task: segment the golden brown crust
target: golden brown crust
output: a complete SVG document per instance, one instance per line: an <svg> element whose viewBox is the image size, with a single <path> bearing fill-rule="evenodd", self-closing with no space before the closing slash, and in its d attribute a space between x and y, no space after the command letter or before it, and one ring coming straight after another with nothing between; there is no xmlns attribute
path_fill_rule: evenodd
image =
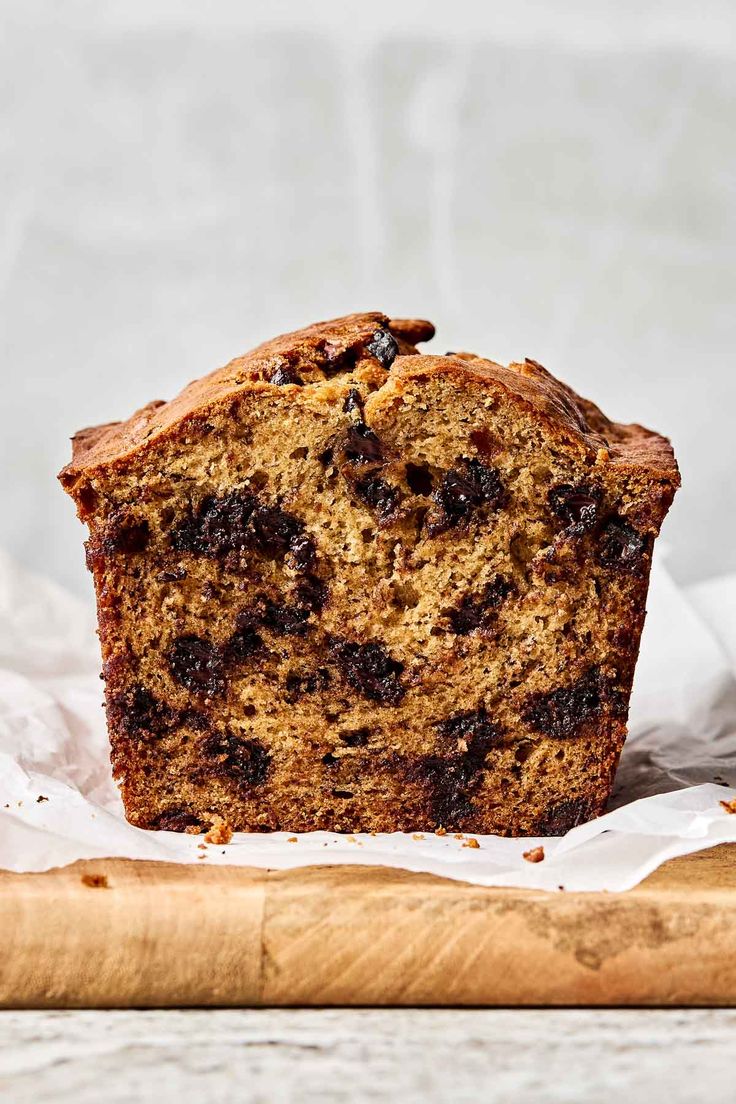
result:
<svg viewBox="0 0 736 1104"><path fill-rule="evenodd" d="M658 474L679 486L679 471L669 439L637 424L627 425L612 422L589 400L582 398L535 361L513 362L507 366L467 353L443 356L426 355L402 357L396 364L388 387L403 379L418 379L432 375L441 375L453 378L461 385L483 382L486 386L501 390L524 406L530 414L543 419L549 430L571 445L580 447L593 457L602 449L608 450L611 462L645 469Z"/></svg>
<svg viewBox="0 0 736 1104"><path fill-rule="evenodd" d="M214 372L191 383L170 402L154 401L134 413L127 421L83 429L73 436L73 458L60 474L60 481L72 493L77 482L97 469L123 464L139 451L180 430L188 420L223 406L244 391L263 385L286 359L297 373L321 360L326 347L338 355L366 343L379 328L387 327L400 344L400 353L387 382L436 374L453 377L460 383L481 381L516 398L565 440L592 453L608 448L612 462L646 468L679 485L679 472L669 440L638 425L623 425L611 422L591 401L582 398L533 360L504 366L468 353L444 356L418 355L412 344L429 340L435 332L432 323L421 320L392 320L378 312L367 312L313 325L265 342Z"/></svg>
<svg viewBox="0 0 736 1104"><path fill-rule="evenodd" d="M427 340L435 333L432 324L421 320L399 320L395 323L379 312L366 312L316 324L265 342L219 369L189 384L182 392L169 402L155 401L138 410L125 422L113 423L80 431L74 436L72 461L59 474L64 487L70 490L80 477L100 468L124 463L140 450L177 431L191 418L227 404L244 391L268 381L278 368L287 364L296 373L312 370L320 381L328 377L321 368L325 351L337 364L341 355L365 345L378 330L386 327L396 337L401 353L415 352L414 343Z"/></svg>

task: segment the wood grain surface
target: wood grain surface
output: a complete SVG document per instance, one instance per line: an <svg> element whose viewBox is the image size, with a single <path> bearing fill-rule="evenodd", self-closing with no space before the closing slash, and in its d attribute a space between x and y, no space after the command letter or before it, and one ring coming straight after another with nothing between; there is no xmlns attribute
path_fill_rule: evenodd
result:
<svg viewBox="0 0 736 1104"><path fill-rule="evenodd" d="M42 874L0 873L0 923L5 946L0 966L0 1006L21 1008L321 1005L736 1005L736 845L727 845L668 863L636 888L624 894L547 893L543 891L481 888L424 875L378 868L330 867L281 872L228 867L210 868L113 860L86 861Z"/></svg>

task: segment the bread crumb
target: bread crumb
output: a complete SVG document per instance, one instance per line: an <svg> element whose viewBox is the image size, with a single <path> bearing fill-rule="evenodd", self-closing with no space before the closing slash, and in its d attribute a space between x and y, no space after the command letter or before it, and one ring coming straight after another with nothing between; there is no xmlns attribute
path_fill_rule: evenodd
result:
<svg viewBox="0 0 736 1104"><path fill-rule="evenodd" d="M43 795L39 795L36 799L37 803L48 802L49 798L47 796Z"/></svg>
<svg viewBox="0 0 736 1104"><path fill-rule="evenodd" d="M220 845L230 843L234 832L225 818L217 816L209 830L204 837L205 841L212 844Z"/></svg>
<svg viewBox="0 0 736 1104"><path fill-rule="evenodd" d="M201 850L206 851L207 847L206 843L202 842L197 845L197 846L199 850Z"/></svg>
<svg viewBox="0 0 736 1104"><path fill-rule="evenodd" d="M480 845L478 841L473 837L469 837L462 845L464 848L479 849Z"/></svg>
<svg viewBox="0 0 736 1104"><path fill-rule="evenodd" d="M448 835L446 829L440 826L436 829L435 834L435 835L440 836L444 836Z"/></svg>
<svg viewBox="0 0 736 1104"><path fill-rule="evenodd" d="M453 838L457 840L462 840L466 837L461 833L457 833L455 834L454 834Z"/></svg>
<svg viewBox="0 0 736 1104"><path fill-rule="evenodd" d="M346 838L348 842L352 843L356 843L358 842L355 836L353 835L348 835Z"/></svg>
<svg viewBox="0 0 736 1104"><path fill-rule="evenodd" d="M197 856L197 859L202 860L206 859L207 856L206 853L202 853Z"/></svg>
<svg viewBox="0 0 736 1104"><path fill-rule="evenodd" d="M109 888L107 876L103 874L83 874L81 877L82 884L91 888Z"/></svg>
<svg viewBox="0 0 736 1104"><path fill-rule="evenodd" d="M545 857L544 846L539 846L523 853L523 858L530 863L537 863L543 861Z"/></svg>
<svg viewBox="0 0 736 1104"><path fill-rule="evenodd" d="M298 841L297 837L293 836L288 838L286 842L289 843L297 843Z"/></svg>
<svg viewBox="0 0 736 1104"><path fill-rule="evenodd" d="M424 840L425 836L421 833L417 833L412 835L412 839L416 841L419 841Z"/></svg>
<svg viewBox="0 0 736 1104"><path fill-rule="evenodd" d="M736 815L736 799L729 801L720 801L720 805L722 806L726 813Z"/></svg>

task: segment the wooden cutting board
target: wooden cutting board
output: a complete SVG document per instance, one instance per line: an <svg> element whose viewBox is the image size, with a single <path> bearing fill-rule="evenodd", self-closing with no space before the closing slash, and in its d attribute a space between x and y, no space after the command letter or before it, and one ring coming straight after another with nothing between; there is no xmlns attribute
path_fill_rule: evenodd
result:
<svg viewBox="0 0 736 1104"><path fill-rule="evenodd" d="M0 873L0 925L4 948L0 963L0 1005L7 1007L69 1007L237 1005L736 1005L736 844L669 862L634 890L621 894L548 893L534 890L487 889L427 876L376 868L336 867L277 872L229 867L209 868L114 860L87 861L41 874Z"/></svg>

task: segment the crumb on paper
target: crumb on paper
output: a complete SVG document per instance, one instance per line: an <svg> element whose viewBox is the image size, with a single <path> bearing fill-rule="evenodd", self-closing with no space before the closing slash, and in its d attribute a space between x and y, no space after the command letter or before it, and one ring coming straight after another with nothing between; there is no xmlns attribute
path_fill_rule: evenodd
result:
<svg viewBox="0 0 736 1104"><path fill-rule="evenodd" d="M206 853L202 853L197 856L198 861L199 860L204 860L208 857Z"/></svg>
<svg viewBox="0 0 736 1104"><path fill-rule="evenodd" d="M455 833L453 837L454 839L458 840L462 840L466 837L461 833Z"/></svg>
<svg viewBox="0 0 736 1104"><path fill-rule="evenodd" d="M17 802L17 807L22 807L23 803L22 799Z"/></svg>
<svg viewBox="0 0 736 1104"><path fill-rule="evenodd" d="M463 848L479 849L480 845L477 839L473 837L468 837L462 845Z"/></svg>
<svg viewBox="0 0 736 1104"><path fill-rule="evenodd" d="M720 801L720 805L722 806L726 813L736 815L736 798L730 801Z"/></svg>
<svg viewBox="0 0 736 1104"><path fill-rule="evenodd" d="M442 837L447 835L447 830L443 827L441 826L436 829L435 834L436 836L440 836Z"/></svg>
<svg viewBox="0 0 736 1104"><path fill-rule="evenodd" d="M231 840L233 835L233 831L227 820L223 817L217 816L204 838L206 842L217 845L228 844Z"/></svg>
<svg viewBox="0 0 736 1104"><path fill-rule="evenodd" d="M298 840L296 836L293 836L288 838L286 842L289 843L298 843Z"/></svg>
<svg viewBox="0 0 736 1104"><path fill-rule="evenodd" d="M107 876L103 874L90 874L89 873L81 875L81 881L83 885L92 888L109 888Z"/></svg>
<svg viewBox="0 0 736 1104"><path fill-rule="evenodd" d="M523 853L523 857L527 862L534 863L539 863L545 859L544 846L538 846Z"/></svg>
<svg viewBox="0 0 736 1104"><path fill-rule="evenodd" d="M558 885L558 887L557 887L559 891L564 892L565 890L565 889L564 885Z"/></svg>
<svg viewBox="0 0 736 1104"><path fill-rule="evenodd" d="M354 843L358 843L357 838L353 835L348 835L346 838L347 842Z"/></svg>
<svg viewBox="0 0 736 1104"><path fill-rule="evenodd" d="M425 836L421 833L416 833L412 835L412 839L415 841L420 841L425 839Z"/></svg>
<svg viewBox="0 0 736 1104"><path fill-rule="evenodd" d="M41 794L36 799L37 803L48 802L49 798L46 796Z"/></svg>
<svg viewBox="0 0 736 1104"><path fill-rule="evenodd" d="M206 851L207 849L207 844L204 842L200 842L197 846L199 850Z"/></svg>

